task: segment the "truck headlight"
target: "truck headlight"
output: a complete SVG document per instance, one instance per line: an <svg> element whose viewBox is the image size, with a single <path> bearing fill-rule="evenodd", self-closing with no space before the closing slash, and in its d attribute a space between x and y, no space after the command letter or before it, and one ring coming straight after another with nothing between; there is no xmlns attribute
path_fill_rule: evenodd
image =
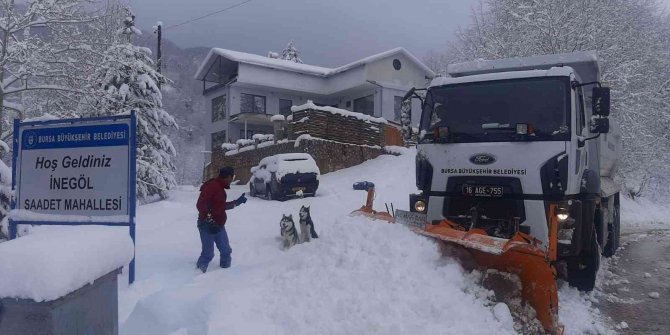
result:
<svg viewBox="0 0 670 335"><path fill-rule="evenodd" d="M567 221L570 217L568 208L564 207L558 207L556 210L556 216L558 220L559 223L562 223Z"/></svg>
<svg viewBox="0 0 670 335"><path fill-rule="evenodd" d="M415 201L414 208L417 212L422 213L426 210L426 204L424 201L420 200L416 202Z"/></svg>

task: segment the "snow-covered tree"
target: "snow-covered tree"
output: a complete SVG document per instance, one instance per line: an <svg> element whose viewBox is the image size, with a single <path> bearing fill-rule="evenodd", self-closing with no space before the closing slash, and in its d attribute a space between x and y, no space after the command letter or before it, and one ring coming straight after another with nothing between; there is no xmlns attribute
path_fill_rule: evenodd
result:
<svg viewBox="0 0 670 335"><path fill-rule="evenodd" d="M2 161L0 159L0 242L5 239L7 239L9 234L7 222L7 215L10 210L10 203L12 195L11 184L12 173L10 168ZM0 141L0 151L9 152L9 148L5 142Z"/></svg>
<svg viewBox="0 0 670 335"><path fill-rule="evenodd" d="M87 24L98 19L95 15L85 10L84 3L90 3L86 0L30 0L26 1L0 0L0 134L0 138L7 140L13 130L9 127L11 119L38 115L43 111L48 109L51 114L58 115L72 109L77 100L77 96L82 93L79 89L82 79L78 72L87 64L81 61L90 57L77 56L91 51L91 46L80 42L88 36L84 33Z"/></svg>
<svg viewBox="0 0 670 335"><path fill-rule="evenodd" d="M602 82L612 88L612 118L616 119L622 128L624 151L618 174L626 186L649 179L647 190L660 183L670 172L667 162L670 157L670 140L667 129L670 125L670 107L667 102L670 95L667 90L670 78L670 21L656 0L599 0L593 1L571 0L562 1L544 0L482 0L477 8L473 10L472 23L464 29L460 30L444 56L451 62L465 61L477 59L492 59L593 50L597 51L601 62ZM644 189L639 185L633 189Z"/></svg>
<svg viewBox="0 0 670 335"><path fill-rule="evenodd" d="M293 39L291 40L283 50L282 50L280 59L288 60L297 63L303 63L299 56L299 51L295 48Z"/></svg>
<svg viewBox="0 0 670 335"><path fill-rule="evenodd" d="M137 194L140 199L149 199L156 196L163 198L167 197L167 191L176 185L173 158L176 153L171 141L161 130L162 126L178 128L174 118L162 108L162 95L157 83L165 83L169 81L154 68L150 50L130 43L124 35L134 34L135 30L134 25L128 26L128 20L124 20L124 28L120 30L118 38L105 52L101 65L96 72L91 94L82 105L88 112L89 116L128 114L133 110L137 113Z"/></svg>

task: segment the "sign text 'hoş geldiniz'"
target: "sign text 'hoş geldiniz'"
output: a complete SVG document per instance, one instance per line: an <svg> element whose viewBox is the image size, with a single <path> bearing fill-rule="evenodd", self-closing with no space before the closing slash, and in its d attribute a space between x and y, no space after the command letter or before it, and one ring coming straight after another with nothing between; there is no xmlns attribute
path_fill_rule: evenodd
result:
<svg viewBox="0 0 670 335"><path fill-rule="evenodd" d="M121 119L113 122L89 122L73 125L56 124L32 127L20 127L19 132L19 153L17 157L17 187L16 208L38 213L50 214L95 216L128 215L131 194L129 184L131 132L129 119Z"/></svg>

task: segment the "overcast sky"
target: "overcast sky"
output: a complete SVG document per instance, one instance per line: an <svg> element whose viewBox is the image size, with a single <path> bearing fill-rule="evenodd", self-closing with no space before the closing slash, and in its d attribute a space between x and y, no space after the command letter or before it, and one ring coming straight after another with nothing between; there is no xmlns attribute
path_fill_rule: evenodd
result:
<svg viewBox="0 0 670 335"><path fill-rule="evenodd" d="M239 3L245 0L129 0L136 15L136 24L146 33L150 33L150 27L158 21L163 21L164 31L163 36L182 47L202 46L207 47L218 47L264 55L269 51L280 51L292 38L301 53L301 57L305 63L330 67L340 65L399 46L404 47L421 59L430 50L444 50L447 41L458 27L467 25L470 19L470 10L477 0L295 0L255 0L238 7L189 24L173 28L169 26Z"/></svg>
<svg viewBox="0 0 670 335"><path fill-rule="evenodd" d="M468 24L472 7L478 5L479 0L255 0L232 9L179 27L168 27L240 3L246 0L128 0L137 16L137 25L146 33L151 33L150 27L160 20L164 25L164 37L183 47L203 46L208 48L217 47L265 55L270 51L281 51L289 40L294 40L304 62L309 64L333 67L399 46L404 47L421 59L429 50L442 51L446 48L446 43L457 29ZM669 10L670 0L660 0Z"/></svg>

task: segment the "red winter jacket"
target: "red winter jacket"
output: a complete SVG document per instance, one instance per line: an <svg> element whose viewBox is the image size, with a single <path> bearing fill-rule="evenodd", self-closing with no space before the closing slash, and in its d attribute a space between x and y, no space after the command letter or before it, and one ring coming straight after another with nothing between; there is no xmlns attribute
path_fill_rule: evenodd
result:
<svg viewBox="0 0 670 335"><path fill-rule="evenodd" d="M200 189L201 192L196 205L199 213L198 220L204 220L207 216L208 212L218 224L223 225L226 223L227 216L226 215L225 210L235 207L234 202L226 202L227 198L225 189L229 189L230 185L222 178L213 178L203 184Z"/></svg>

